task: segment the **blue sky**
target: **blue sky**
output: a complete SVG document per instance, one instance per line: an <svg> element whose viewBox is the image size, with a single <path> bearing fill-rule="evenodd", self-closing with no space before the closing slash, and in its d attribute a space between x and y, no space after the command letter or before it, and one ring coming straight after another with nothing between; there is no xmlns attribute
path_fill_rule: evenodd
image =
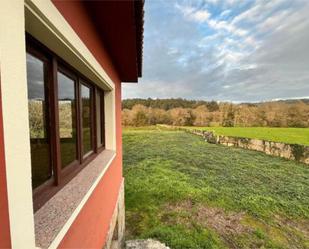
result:
<svg viewBox="0 0 309 249"><path fill-rule="evenodd" d="M180 98L240 102L249 101L253 102L268 100L305 97L309 97L309 0L214 0L174 1L146 0L145 9L143 75L138 84L132 83L123 84L123 98L172 98Z"/></svg>

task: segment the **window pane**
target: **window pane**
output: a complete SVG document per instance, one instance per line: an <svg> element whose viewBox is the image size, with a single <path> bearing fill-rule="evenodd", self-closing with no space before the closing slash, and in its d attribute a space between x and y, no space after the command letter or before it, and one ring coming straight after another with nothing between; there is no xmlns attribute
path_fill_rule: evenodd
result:
<svg viewBox="0 0 309 249"><path fill-rule="evenodd" d="M102 143L101 138L101 95L99 91L97 91L96 98L96 113L97 121L96 119L97 133L97 147L101 147Z"/></svg>
<svg viewBox="0 0 309 249"><path fill-rule="evenodd" d="M100 118L101 127L100 125L101 131L101 135L100 137L102 146L105 146L105 123L104 118L105 118L104 114L105 116L104 107L104 92L102 91L100 91L100 97L101 95L100 99L101 103L100 101L101 113L100 117L101 119Z"/></svg>
<svg viewBox="0 0 309 249"><path fill-rule="evenodd" d="M104 105L104 95L103 91L97 91L96 100L96 113L97 121L96 119L97 129L97 146L100 147L104 145L104 109L103 111Z"/></svg>
<svg viewBox="0 0 309 249"><path fill-rule="evenodd" d="M66 167L70 163L77 159L77 149L76 112L76 106L75 85L75 81L58 71L58 97L59 119L59 130L60 142L61 158L61 162L62 168Z"/></svg>
<svg viewBox="0 0 309 249"><path fill-rule="evenodd" d="M92 150L92 146L91 133L92 133L91 128L91 97L90 88L84 85L81 85L82 108L82 119L83 145L83 149L84 155L91 151Z"/></svg>
<svg viewBox="0 0 309 249"><path fill-rule="evenodd" d="M29 125L30 131L31 158L32 174L32 187L36 188L47 180L51 178L52 172L50 162L50 148L49 139L47 135L47 130L46 119L47 115L46 104L45 88L44 75L44 62L31 55L27 53L27 76L28 98Z"/></svg>

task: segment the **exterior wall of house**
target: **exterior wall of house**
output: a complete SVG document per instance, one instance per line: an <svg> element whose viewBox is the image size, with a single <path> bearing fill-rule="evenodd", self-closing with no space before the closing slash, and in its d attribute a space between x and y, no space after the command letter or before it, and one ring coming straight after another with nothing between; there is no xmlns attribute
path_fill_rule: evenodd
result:
<svg viewBox="0 0 309 249"><path fill-rule="evenodd" d="M0 222L0 248L10 248L11 246L10 236L9 219L8 205L7 192L6 178L5 159L4 145L3 130L2 106L1 91L1 75L0 76ZM1 69L0 72L1 73Z"/></svg>
<svg viewBox="0 0 309 249"><path fill-rule="evenodd" d="M116 156L114 160L106 173L70 228L60 244L60 248L71 248L75 247L84 248L102 248L106 241L111 220L117 204L118 196L121 186L122 180L122 141L121 118L121 83L116 70L113 65L112 61L107 52L102 41L96 32L95 27L81 3L73 1L53 1L54 4L81 39L92 53L96 59L101 65L115 84L116 126Z"/></svg>
<svg viewBox="0 0 309 249"><path fill-rule="evenodd" d="M0 111L0 242L0 248L35 248L35 242L34 221L32 203L31 170L29 137L26 72L25 27L28 32L38 34L48 25L52 27L58 27L62 19L51 16L54 12L48 9L52 4L46 1L32 0L14 0L10 1L1 1L0 6L0 70L1 74ZM93 73L95 83L106 72L111 80L113 90L106 93L107 113L108 119L115 119L115 123L106 120L106 130L111 131L116 130L116 139L114 139L114 132L110 132L107 141L107 149L116 150L116 156L87 201L69 228L58 247L63 248L102 248L106 242L112 219L119 205L117 202L123 198L119 198L123 184L122 170L121 115L121 83L116 70L101 39L96 32L96 28L81 3L74 1L59 1L53 3L89 50L78 50L77 52L87 55L82 59L92 59L86 53L90 51L96 60L87 60L97 74ZM76 57L70 56L76 50L56 51L57 53L65 55L65 59L73 57L74 66L78 69L87 67L82 67ZM62 36L71 44L80 45L80 41L72 36L66 27L60 30L67 32ZM50 39L52 33L44 33L41 42L61 48L54 40ZM31 8L42 13L42 16L30 12ZM100 71L97 67L98 62L104 70ZM41 19L42 24L37 22L35 18ZM55 32L60 29L55 28L49 32ZM91 72L87 68L83 73ZM63 37L55 35L59 40ZM55 22L48 23L51 19Z"/></svg>

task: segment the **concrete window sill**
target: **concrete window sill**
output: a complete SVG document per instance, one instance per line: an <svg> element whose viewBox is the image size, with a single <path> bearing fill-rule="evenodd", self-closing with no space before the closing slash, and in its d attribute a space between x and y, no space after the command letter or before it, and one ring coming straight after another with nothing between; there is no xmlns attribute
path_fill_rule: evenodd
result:
<svg viewBox="0 0 309 249"><path fill-rule="evenodd" d="M56 248L59 244L71 225L86 202L115 157L116 153L110 150L104 150L68 183L37 211L34 215L35 228L36 246L42 248Z"/></svg>

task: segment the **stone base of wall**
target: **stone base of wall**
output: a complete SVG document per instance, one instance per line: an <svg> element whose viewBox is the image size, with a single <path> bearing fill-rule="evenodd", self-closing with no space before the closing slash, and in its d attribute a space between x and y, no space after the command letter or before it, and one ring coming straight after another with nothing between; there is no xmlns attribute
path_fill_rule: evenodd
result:
<svg viewBox="0 0 309 249"><path fill-rule="evenodd" d="M109 231L107 237L106 243L104 247L104 249L123 249L125 245L125 213L124 192L124 181L123 179L120 189L116 206L110 225Z"/></svg>
<svg viewBox="0 0 309 249"><path fill-rule="evenodd" d="M263 152L269 155L282 157L291 160L293 160L307 164L309 164L309 146L307 146L296 144L289 144L256 139L246 138L217 135L213 132L209 131L205 131L194 129L189 129L185 127L176 127L164 125L160 125L160 127L174 129L181 130L203 137L207 142L217 144L221 144L226 146L230 146L242 148L252 150Z"/></svg>
<svg viewBox="0 0 309 249"><path fill-rule="evenodd" d="M162 243L156 240L150 239L146 239L148 240L131 240L126 242L126 249L170 249L170 247L168 247Z"/></svg>

